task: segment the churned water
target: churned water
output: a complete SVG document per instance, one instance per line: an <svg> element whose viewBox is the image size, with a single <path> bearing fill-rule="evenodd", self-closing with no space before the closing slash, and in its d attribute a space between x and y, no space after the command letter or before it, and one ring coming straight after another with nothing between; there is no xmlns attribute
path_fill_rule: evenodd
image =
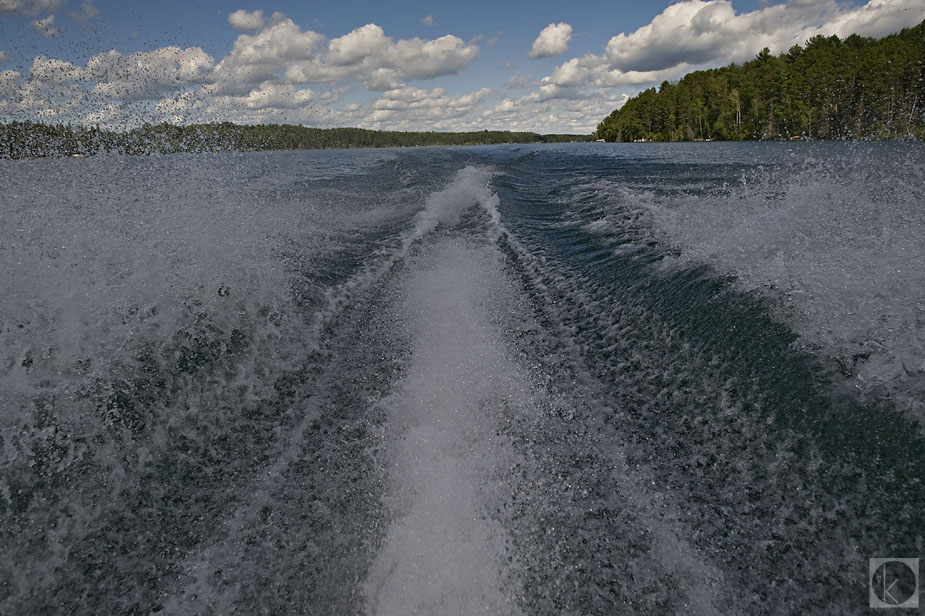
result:
<svg viewBox="0 0 925 616"><path fill-rule="evenodd" d="M869 558L921 556L925 524L925 149L920 144L779 143L775 144L591 144L1 161L0 218L0 614L729 614L862 613L868 609Z"/></svg>

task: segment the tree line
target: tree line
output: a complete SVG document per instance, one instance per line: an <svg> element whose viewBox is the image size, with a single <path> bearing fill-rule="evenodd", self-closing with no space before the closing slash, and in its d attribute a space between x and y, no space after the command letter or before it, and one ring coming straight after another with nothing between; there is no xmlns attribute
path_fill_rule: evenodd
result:
<svg viewBox="0 0 925 616"><path fill-rule="evenodd" d="M88 156L104 153L134 155L171 153L356 148L455 145L479 145L513 143L546 143L591 140L591 135L538 134L530 132L492 131L452 132L413 132L379 131L356 128L316 128L294 125L240 125L229 122L191 125L147 124L126 131L113 131L94 126L89 127L31 122L11 122L0 125L0 158L14 159L36 157Z"/></svg>
<svg viewBox="0 0 925 616"><path fill-rule="evenodd" d="M596 138L608 141L660 141L804 139L871 139L909 137L925 138L925 22L879 40L853 35L842 40L835 36L815 36L775 57L766 47L754 59L743 64L690 73L675 83L663 82L656 91L654 87L641 92L603 120L597 128Z"/></svg>

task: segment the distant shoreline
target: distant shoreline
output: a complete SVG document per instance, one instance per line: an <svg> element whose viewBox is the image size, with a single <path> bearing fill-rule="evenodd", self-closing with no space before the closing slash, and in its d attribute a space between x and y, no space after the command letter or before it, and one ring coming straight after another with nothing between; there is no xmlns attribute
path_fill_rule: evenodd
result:
<svg viewBox="0 0 925 616"><path fill-rule="evenodd" d="M130 155L212 152L282 151L305 150L401 147L555 143L592 141L592 135L552 134L506 131L424 132L377 131L355 128L316 128L294 125L239 125L228 122L179 126L169 124L147 125L123 131L112 131L93 126L54 125L32 122L11 122L0 125L0 159L85 157L104 153Z"/></svg>

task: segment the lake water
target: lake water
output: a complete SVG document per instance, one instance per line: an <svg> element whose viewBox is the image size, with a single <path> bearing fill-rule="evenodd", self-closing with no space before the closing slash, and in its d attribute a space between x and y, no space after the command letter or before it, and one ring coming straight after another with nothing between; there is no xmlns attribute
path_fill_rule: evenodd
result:
<svg viewBox="0 0 925 616"><path fill-rule="evenodd" d="M925 531L925 147L917 143L810 143L756 144L597 144L121 157L0 162L0 614L716 614L862 613L868 609L869 557L921 557Z"/></svg>

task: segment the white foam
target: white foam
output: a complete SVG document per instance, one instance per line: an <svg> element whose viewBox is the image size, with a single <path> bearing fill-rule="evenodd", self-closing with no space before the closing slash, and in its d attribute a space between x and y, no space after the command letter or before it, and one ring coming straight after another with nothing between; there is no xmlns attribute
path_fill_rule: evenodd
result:
<svg viewBox="0 0 925 616"><path fill-rule="evenodd" d="M507 614L515 612L506 584L505 560L506 538L500 522L489 515L497 498L492 478L509 454L506 444L497 434L497 407L492 401L517 389L516 369L505 359L487 315L489 298L498 298L499 264L495 255L448 244L432 255L432 268L419 267L407 278L405 307L416 339L409 373L385 405L388 413L392 488L388 504L393 520L365 584L369 613L378 615L443 614Z"/></svg>
<svg viewBox="0 0 925 616"><path fill-rule="evenodd" d="M925 215L922 205L925 194L921 181L922 148L897 149L859 145L835 150L827 160L807 160L800 170L772 169L744 177L741 186L718 195L684 195L652 202L655 225L682 251L680 263L703 262L736 276L741 288L760 291L782 301L783 315L801 336L804 347L833 357L861 395L886 387L893 390L900 404L925 423L925 408L921 400L925 363Z"/></svg>
<svg viewBox="0 0 925 616"><path fill-rule="evenodd" d="M488 167L478 166L466 166L458 172L453 181L444 189L428 196L423 210L416 215L414 228L408 237L409 241L413 241L436 229L441 224L450 227L456 226L464 212L476 205L481 206L489 215L495 224L501 219L497 209L499 202L498 197L489 189L489 182L495 171Z"/></svg>
<svg viewBox="0 0 925 616"><path fill-rule="evenodd" d="M492 168L481 166L467 166L458 171L452 181L444 188L427 196L423 208L414 215L412 227L402 235L398 248L381 254L371 260L352 277L343 283L328 290L326 303L315 315L311 338L317 338L319 332L356 293L368 288L379 280L399 262L407 257L414 244L441 226L448 227L456 226L465 212L475 207L481 207L489 216L493 224L489 233L493 238L500 234L500 215L497 209L499 200L489 187L490 181L495 172Z"/></svg>

